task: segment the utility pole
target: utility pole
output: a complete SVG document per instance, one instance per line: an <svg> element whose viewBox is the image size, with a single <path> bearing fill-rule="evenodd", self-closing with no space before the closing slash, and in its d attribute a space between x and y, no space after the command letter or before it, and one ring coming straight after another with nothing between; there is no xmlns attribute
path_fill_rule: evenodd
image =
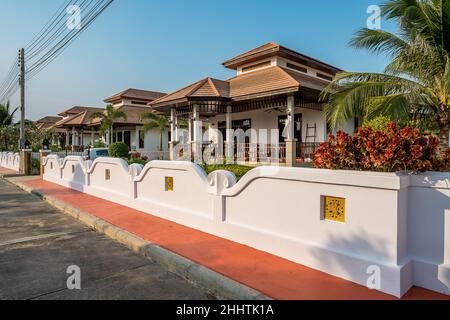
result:
<svg viewBox="0 0 450 320"><path fill-rule="evenodd" d="M25 146L25 52L24 48L23 48L19 50L19 60L20 74L19 78L20 92L20 109L21 113L20 130L20 140L19 142L21 151Z"/></svg>

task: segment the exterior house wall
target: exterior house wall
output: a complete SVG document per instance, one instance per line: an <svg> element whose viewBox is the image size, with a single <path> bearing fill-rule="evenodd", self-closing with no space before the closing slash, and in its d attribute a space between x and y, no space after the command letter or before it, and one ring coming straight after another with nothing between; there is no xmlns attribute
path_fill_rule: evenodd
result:
<svg viewBox="0 0 450 320"><path fill-rule="evenodd" d="M307 69L307 74L310 76L323 80L322 78L317 77L317 73L319 73L324 74L333 78L335 77L333 75L323 71L321 71L311 67L302 65L293 61L291 61L282 57L276 57L276 65L282 67L287 68L287 63L290 63L301 66ZM300 72L298 72L302 74L304 73ZM293 69L292 69L292 70L296 71Z"/></svg>
<svg viewBox="0 0 450 320"><path fill-rule="evenodd" d="M259 249L324 272L361 284L366 285L370 275L369 271L374 267L380 270L380 290L400 297L415 285L450 294L450 200L450 174L428 174L417 176L402 174L338 171L296 168L260 167L252 170L237 183L233 174L225 171L216 171L207 176L201 168L190 162L152 161L144 167L137 165L128 166L122 159L99 158L92 164L79 158L78 164L85 175L85 183L81 191L221 237ZM345 223L326 221L323 215L323 196L345 198ZM47 168L50 162L61 163L56 156L52 155L44 160L45 172L44 179L67 186L71 176L65 177L66 171L62 168L60 178ZM111 175L109 180L105 180L105 172L109 168ZM73 179L83 181L81 175L75 175ZM167 178L173 182L173 189L166 182Z"/></svg>

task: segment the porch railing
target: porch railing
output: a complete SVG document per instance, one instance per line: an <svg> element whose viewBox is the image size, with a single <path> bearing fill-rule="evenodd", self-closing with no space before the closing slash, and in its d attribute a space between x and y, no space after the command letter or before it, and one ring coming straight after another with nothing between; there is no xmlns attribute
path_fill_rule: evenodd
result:
<svg viewBox="0 0 450 320"><path fill-rule="evenodd" d="M243 143L234 144L232 161L238 163L260 164L279 163L286 163L286 143L273 144ZM225 143L222 149L218 144L204 143L202 146L202 161L212 160L218 163L224 162L227 152ZM297 143L296 153L298 162L302 162L312 160L315 152L321 144L319 143ZM177 160L194 161L194 157L191 144L185 144L177 146Z"/></svg>
<svg viewBox="0 0 450 320"><path fill-rule="evenodd" d="M142 157L147 157L149 161L158 160L169 160L170 158L170 152L168 151L145 151L140 153Z"/></svg>
<svg viewBox="0 0 450 320"><path fill-rule="evenodd" d="M297 143L297 150L296 148L297 159L301 161L301 162L309 160L312 160L316 151L320 146L320 143Z"/></svg>

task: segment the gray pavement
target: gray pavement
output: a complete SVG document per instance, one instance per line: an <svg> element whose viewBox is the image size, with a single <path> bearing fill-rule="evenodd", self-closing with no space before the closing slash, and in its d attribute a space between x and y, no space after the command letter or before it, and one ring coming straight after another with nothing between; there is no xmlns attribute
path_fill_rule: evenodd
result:
<svg viewBox="0 0 450 320"><path fill-rule="evenodd" d="M163 299L176 300L213 298L207 293L181 278L168 272L158 265L108 238L91 230L82 224L60 212L41 200L0 179L0 299L42 299L47 300L70 299L141 299L156 300ZM81 290L67 290L67 268L74 265L81 269Z"/></svg>

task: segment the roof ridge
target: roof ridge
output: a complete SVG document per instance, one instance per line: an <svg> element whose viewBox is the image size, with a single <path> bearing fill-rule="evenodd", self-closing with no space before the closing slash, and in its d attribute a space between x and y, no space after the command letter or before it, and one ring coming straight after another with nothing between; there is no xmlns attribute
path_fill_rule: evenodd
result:
<svg viewBox="0 0 450 320"><path fill-rule="evenodd" d="M208 77L208 83L210 83L211 87L212 87L214 92L215 92L217 97L220 97L221 95L216 86L212 78Z"/></svg>
<svg viewBox="0 0 450 320"><path fill-rule="evenodd" d="M208 82L208 77L205 78L193 84L193 87L195 87L184 96L190 96L196 91L200 88L207 82Z"/></svg>
<svg viewBox="0 0 450 320"><path fill-rule="evenodd" d="M204 79L198 81L187 85L177 90L167 94L166 95L159 98L149 103L149 105L155 104L159 102L161 100L167 97L175 94L187 89L188 88L192 86L194 86L198 83L204 80Z"/></svg>
<svg viewBox="0 0 450 320"><path fill-rule="evenodd" d="M295 79L292 75L288 73L286 69L280 66L276 66L278 70L286 75L290 78L292 82L299 86L301 85L301 83Z"/></svg>

